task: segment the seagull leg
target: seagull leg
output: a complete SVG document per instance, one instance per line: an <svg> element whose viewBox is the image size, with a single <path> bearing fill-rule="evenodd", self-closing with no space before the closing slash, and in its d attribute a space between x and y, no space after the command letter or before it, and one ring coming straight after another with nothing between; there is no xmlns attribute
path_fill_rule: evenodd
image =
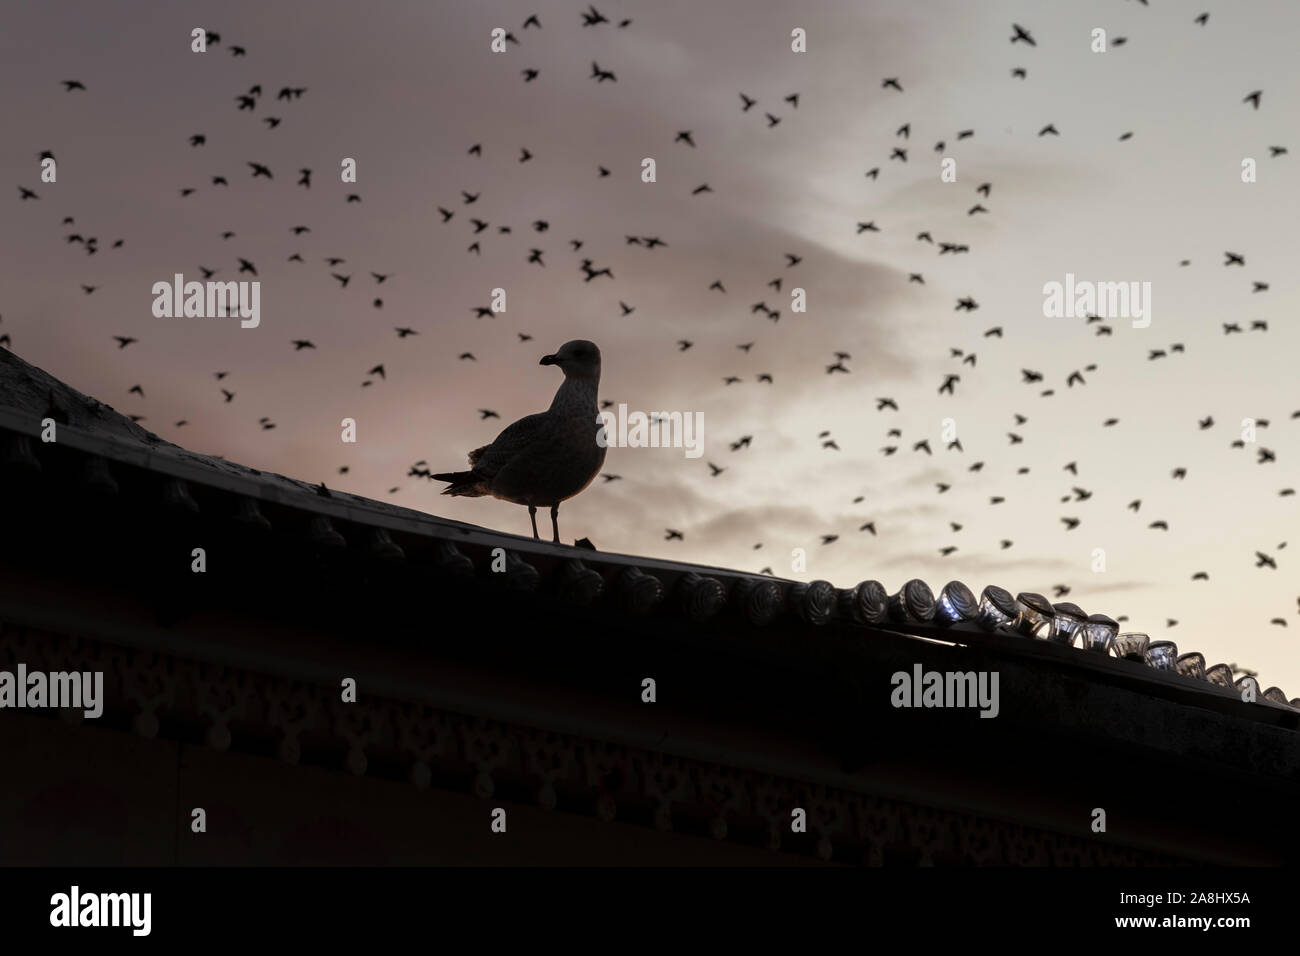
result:
<svg viewBox="0 0 1300 956"><path fill-rule="evenodd" d="M551 506L551 514L553 525L553 539L554 543L561 543L558 531L558 504Z"/></svg>
<svg viewBox="0 0 1300 956"><path fill-rule="evenodd" d="M540 540L536 524L536 507L529 504L529 510L534 538Z"/></svg>

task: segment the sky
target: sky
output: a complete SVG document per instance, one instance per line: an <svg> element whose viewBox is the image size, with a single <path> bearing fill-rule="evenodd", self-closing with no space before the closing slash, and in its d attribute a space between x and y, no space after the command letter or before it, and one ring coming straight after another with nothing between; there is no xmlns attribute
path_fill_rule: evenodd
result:
<svg viewBox="0 0 1300 956"><path fill-rule="evenodd" d="M78 2L9 0L0 10L0 169L10 185L0 221L0 330L16 353L177 444L260 468L502 531L529 534L527 510L502 501L440 497L441 484L408 475L413 462L452 472L508 422L548 407L561 373L537 361L571 338L595 340L604 355L600 397L636 410L703 414L705 450L610 448L602 478L560 508L561 535L606 549L849 585L874 577L894 591L910 577L1056 594L1158 639L1260 672L1260 681L1300 696L1297 498L1279 493L1300 484L1300 398L1293 229L1300 202L1290 135L1300 127L1300 6L1286 2L1197 3L799 0L597 3L610 22L584 27L580 2ZM173 278L235 280L241 256L257 267L262 309L257 329L226 318L156 318L152 284ZM1151 283L1150 325L1045 316L1043 286L1070 273L1082 281ZM496 288L506 289L506 312L476 319ZM191 51L192 29L220 34L205 54ZM57 182L41 181L40 151L54 153ZM1095 28L1126 42L1093 52ZM1244 418L1268 422L1238 449ZM585 282L582 258L614 274ZM340 181L342 159L356 160L357 182ZM357 442L341 442L342 419L357 421ZM520 41L491 51L496 26ZM1036 43L1011 42L1013 23L1026 27ZM807 312L791 311L793 288L805 290ZM968 245L969 253L939 255L938 242ZM655 183L640 177L645 157L656 160ZM806 31L806 52L790 49L795 28ZM1256 160L1255 182L1242 182L1243 160ZM955 160L955 182L941 179L942 160ZM618 78L597 83L592 61ZM236 104L256 84L254 110Z"/></svg>

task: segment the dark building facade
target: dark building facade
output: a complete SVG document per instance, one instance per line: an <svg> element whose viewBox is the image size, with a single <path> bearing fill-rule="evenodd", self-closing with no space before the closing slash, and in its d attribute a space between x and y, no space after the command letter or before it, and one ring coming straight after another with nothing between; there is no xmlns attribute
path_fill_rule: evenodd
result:
<svg viewBox="0 0 1300 956"><path fill-rule="evenodd" d="M874 585L847 589L561 545L486 530L253 470L171 445L8 353L0 351L0 486L6 506L0 545L0 670L103 673L103 715L90 719L74 709L0 709L0 864L1056 865L1278 864L1295 858L1300 834L1289 822L1300 797L1300 709L1272 698L1246 702L1233 687L972 621L943 626L901 596L891 615ZM983 718L976 707L897 707L896 674L997 674L997 717Z"/></svg>

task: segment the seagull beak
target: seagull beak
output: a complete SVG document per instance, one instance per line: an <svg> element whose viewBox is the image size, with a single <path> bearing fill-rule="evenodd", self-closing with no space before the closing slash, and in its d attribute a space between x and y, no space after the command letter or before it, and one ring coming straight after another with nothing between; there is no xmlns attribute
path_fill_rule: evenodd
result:
<svg viewBox="0 0 1300 956"><path fill-rule="evenodd" d="M541 365L552 365L557 364L557 358L553 353L542 357L539 363Z"/></svg>

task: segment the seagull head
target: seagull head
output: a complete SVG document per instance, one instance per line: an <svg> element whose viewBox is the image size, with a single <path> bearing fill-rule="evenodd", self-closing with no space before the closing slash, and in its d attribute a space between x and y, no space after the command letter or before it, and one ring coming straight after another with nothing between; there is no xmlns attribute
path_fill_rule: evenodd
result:
<svg viewBox="0 0 1300 956"><path fill-rule="evenodd" d="M574 340L566 343L555 353L543 356L538 364L559 366L567 378L578 378L599 380L601 365L600 351L594 343L586 340Z"/></svg>

